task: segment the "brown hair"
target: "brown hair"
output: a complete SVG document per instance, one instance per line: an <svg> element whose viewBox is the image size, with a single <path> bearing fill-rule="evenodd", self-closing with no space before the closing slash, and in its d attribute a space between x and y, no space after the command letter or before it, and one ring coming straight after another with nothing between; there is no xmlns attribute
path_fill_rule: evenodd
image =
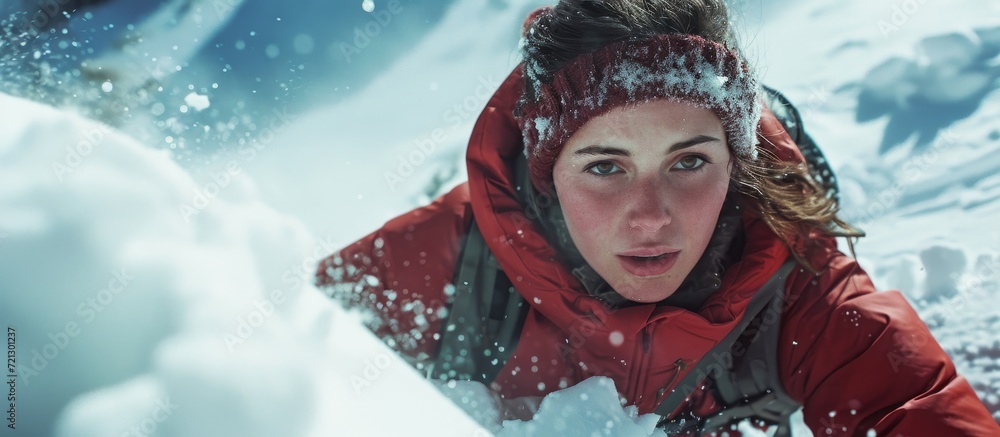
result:
<svg viewBox="0 0 1000 437"><path fill-rule="evenodd" d="M532 68L531 74L544 82L551 82L553 74L579 55L591 52L612 43L625 40L644 40L658 34L682 33L695 35L716 42L737 53L741 53L731 27L727 8L723 0L561 0L557 5L539 15L527 30L525 37L524 54L526 68ZM759 150L759 157L753 161L735 156L731 188L751 199L767 225L791 248L792 242L809 236L815 232L827 235L848 237L848 243L853 254L853 239L865 235L838 217L839 204L835 196L811 177L806 164L785 162L766 150ZM816 272L799 254L792 250L793 255L804 266ZM534 89L526 83L525 98L534 99Z"/></svg>

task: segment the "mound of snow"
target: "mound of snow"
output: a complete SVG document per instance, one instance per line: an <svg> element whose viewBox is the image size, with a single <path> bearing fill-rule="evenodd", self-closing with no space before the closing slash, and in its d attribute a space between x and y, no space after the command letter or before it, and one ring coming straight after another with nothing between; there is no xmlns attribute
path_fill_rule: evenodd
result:
<svg viewBox="0 0 1000 437"><path fill-rule="evenodd" d="M327 241L315 242L299 221L280 214L256 200L253 183L240 174L238 165L191 177L164 152L152 150L107 127L27 101L0 95L5 123L0 145L0 285L3 297L0 320L16 330L16 435L102 436L135 435L181 436L368 435L474 435L485 432L359 324L357 317L343 312L309 284L316 261L334 249Z"/></svg>
<svg viewBox="0 0 1000 437"><path fill-rule="evenodd" d="M602 377L592 377L566 389L551 393L542 400L538 411L531 421L504 421L502 430L497 436L545 436L562 435L585 436L641 436L662 435L662 431L656 431L655 426L660 417L654 414L638 415L637 408L633 406L622 407L614 383L611 379Z"/></svg>
<svg viewBox="0 0 1000 437"><path fill-rule="evenodd" d="M956 292L958 283L967 265L965 254L961 249L939 246L934 246L924 250L920 254L920 258L926 269L925 290L924 299L937 300L948 297Z"/></svg>

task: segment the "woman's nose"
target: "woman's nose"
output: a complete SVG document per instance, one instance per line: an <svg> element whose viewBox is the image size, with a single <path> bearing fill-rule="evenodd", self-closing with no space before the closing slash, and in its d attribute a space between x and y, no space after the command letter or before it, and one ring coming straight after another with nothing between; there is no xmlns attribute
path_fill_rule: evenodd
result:
<svg viewBox="0 0 1000 437"><path fill-rule="evenodd" d="M633 193L629 211L628 222L630 229L638 229L645 232L656 232L670 224L672 219L663 187L653 181L646 181L636 187Z"/></svg>

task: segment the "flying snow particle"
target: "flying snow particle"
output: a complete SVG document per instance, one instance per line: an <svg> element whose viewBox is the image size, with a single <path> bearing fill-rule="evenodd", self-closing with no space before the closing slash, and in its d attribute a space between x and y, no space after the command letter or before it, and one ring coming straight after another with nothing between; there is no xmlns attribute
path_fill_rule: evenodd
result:
<svg viewBox="0 0 1000 437"><path fill-rule="evenodd" d="M193 109L197 111L201 111L209 107L210 103L209 98L205 95L201 95L194 92L190 92L184 99L186 105Z"/></svg>
<svg viewBox="0 0 1000 437"><path fill-rule="evenodd" d="M278 46L274 44L269 44L265 49L265 54L268 58L273 59L279 56L280 52L280 50Z"/></svg>
<svg viewBox="0 0 1000 437"><path fill-rule="evenodd" d="M312 52L315 46L314 41L310 35L306 34L300 34L294 37L293 43L293 47L296 53L302 55L308 54Z"/></svg>
<svg viewBox="0 0 1000 437"><path fill-rule="evenodd" d="M362 9L366 12L371 12L374 10L375 4L373 0L364 0L362 3Z"/></svg>
<svg viewBox="0 0 1000 437"><path fill-rule="evenodd" d="M157 102L151 106L150 110L153 116L158 116L162 115L165 111L165 106L163 103Z"/></svg>
<svg viewBox="0 0 1000 437"><path fill-rule="evenodd" d="M609 336L609 341L612 346L621 346L624 341L624 336L622 332L618 331L613 331Z"/></svg>
<svg viewBox="0 0 1000 437"><path fill-rule="evenodd" d="M106 92L107 93L112 91L113 89L113 84L109 81L105 81L101 86L102 91Z"/></svg>

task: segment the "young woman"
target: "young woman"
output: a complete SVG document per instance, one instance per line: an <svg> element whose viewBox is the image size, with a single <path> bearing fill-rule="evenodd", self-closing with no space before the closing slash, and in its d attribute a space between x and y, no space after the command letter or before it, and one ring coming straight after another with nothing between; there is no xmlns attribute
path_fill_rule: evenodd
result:
<svg viewBox="0 0 1000 437"><path fill-rule="evenodd" d="M373 311L372 329L419 368L436 377L481 380L508 400L533 399L598 375L611 378L624 399L644 413L659 412L672 432L701 432L707 420L723 411L754 410L741 416L764 418L775 391L803 406L806 423L819 435L997 435L1000 430L976 395L899 292L878 292L856 261L837 250L835 237L861 235L837 217L837 201L822 173L811 170L797 145L774 114L785 108L767 107L753 72L735 46L722 0L568 0L534 12L524 24L524 61L501 85L478 119L468 147L468 181L424 207L407 213L320 263L316 282L341 301ZM758 393L765 403L735 402L725 376L752 340L736 339L757 314L756 331L774 327L773 364L765 367L778 383ZM777 289L778 314L769 319L756 303L767 288ZM711 360L723 371L703 372Z"/></svg>

